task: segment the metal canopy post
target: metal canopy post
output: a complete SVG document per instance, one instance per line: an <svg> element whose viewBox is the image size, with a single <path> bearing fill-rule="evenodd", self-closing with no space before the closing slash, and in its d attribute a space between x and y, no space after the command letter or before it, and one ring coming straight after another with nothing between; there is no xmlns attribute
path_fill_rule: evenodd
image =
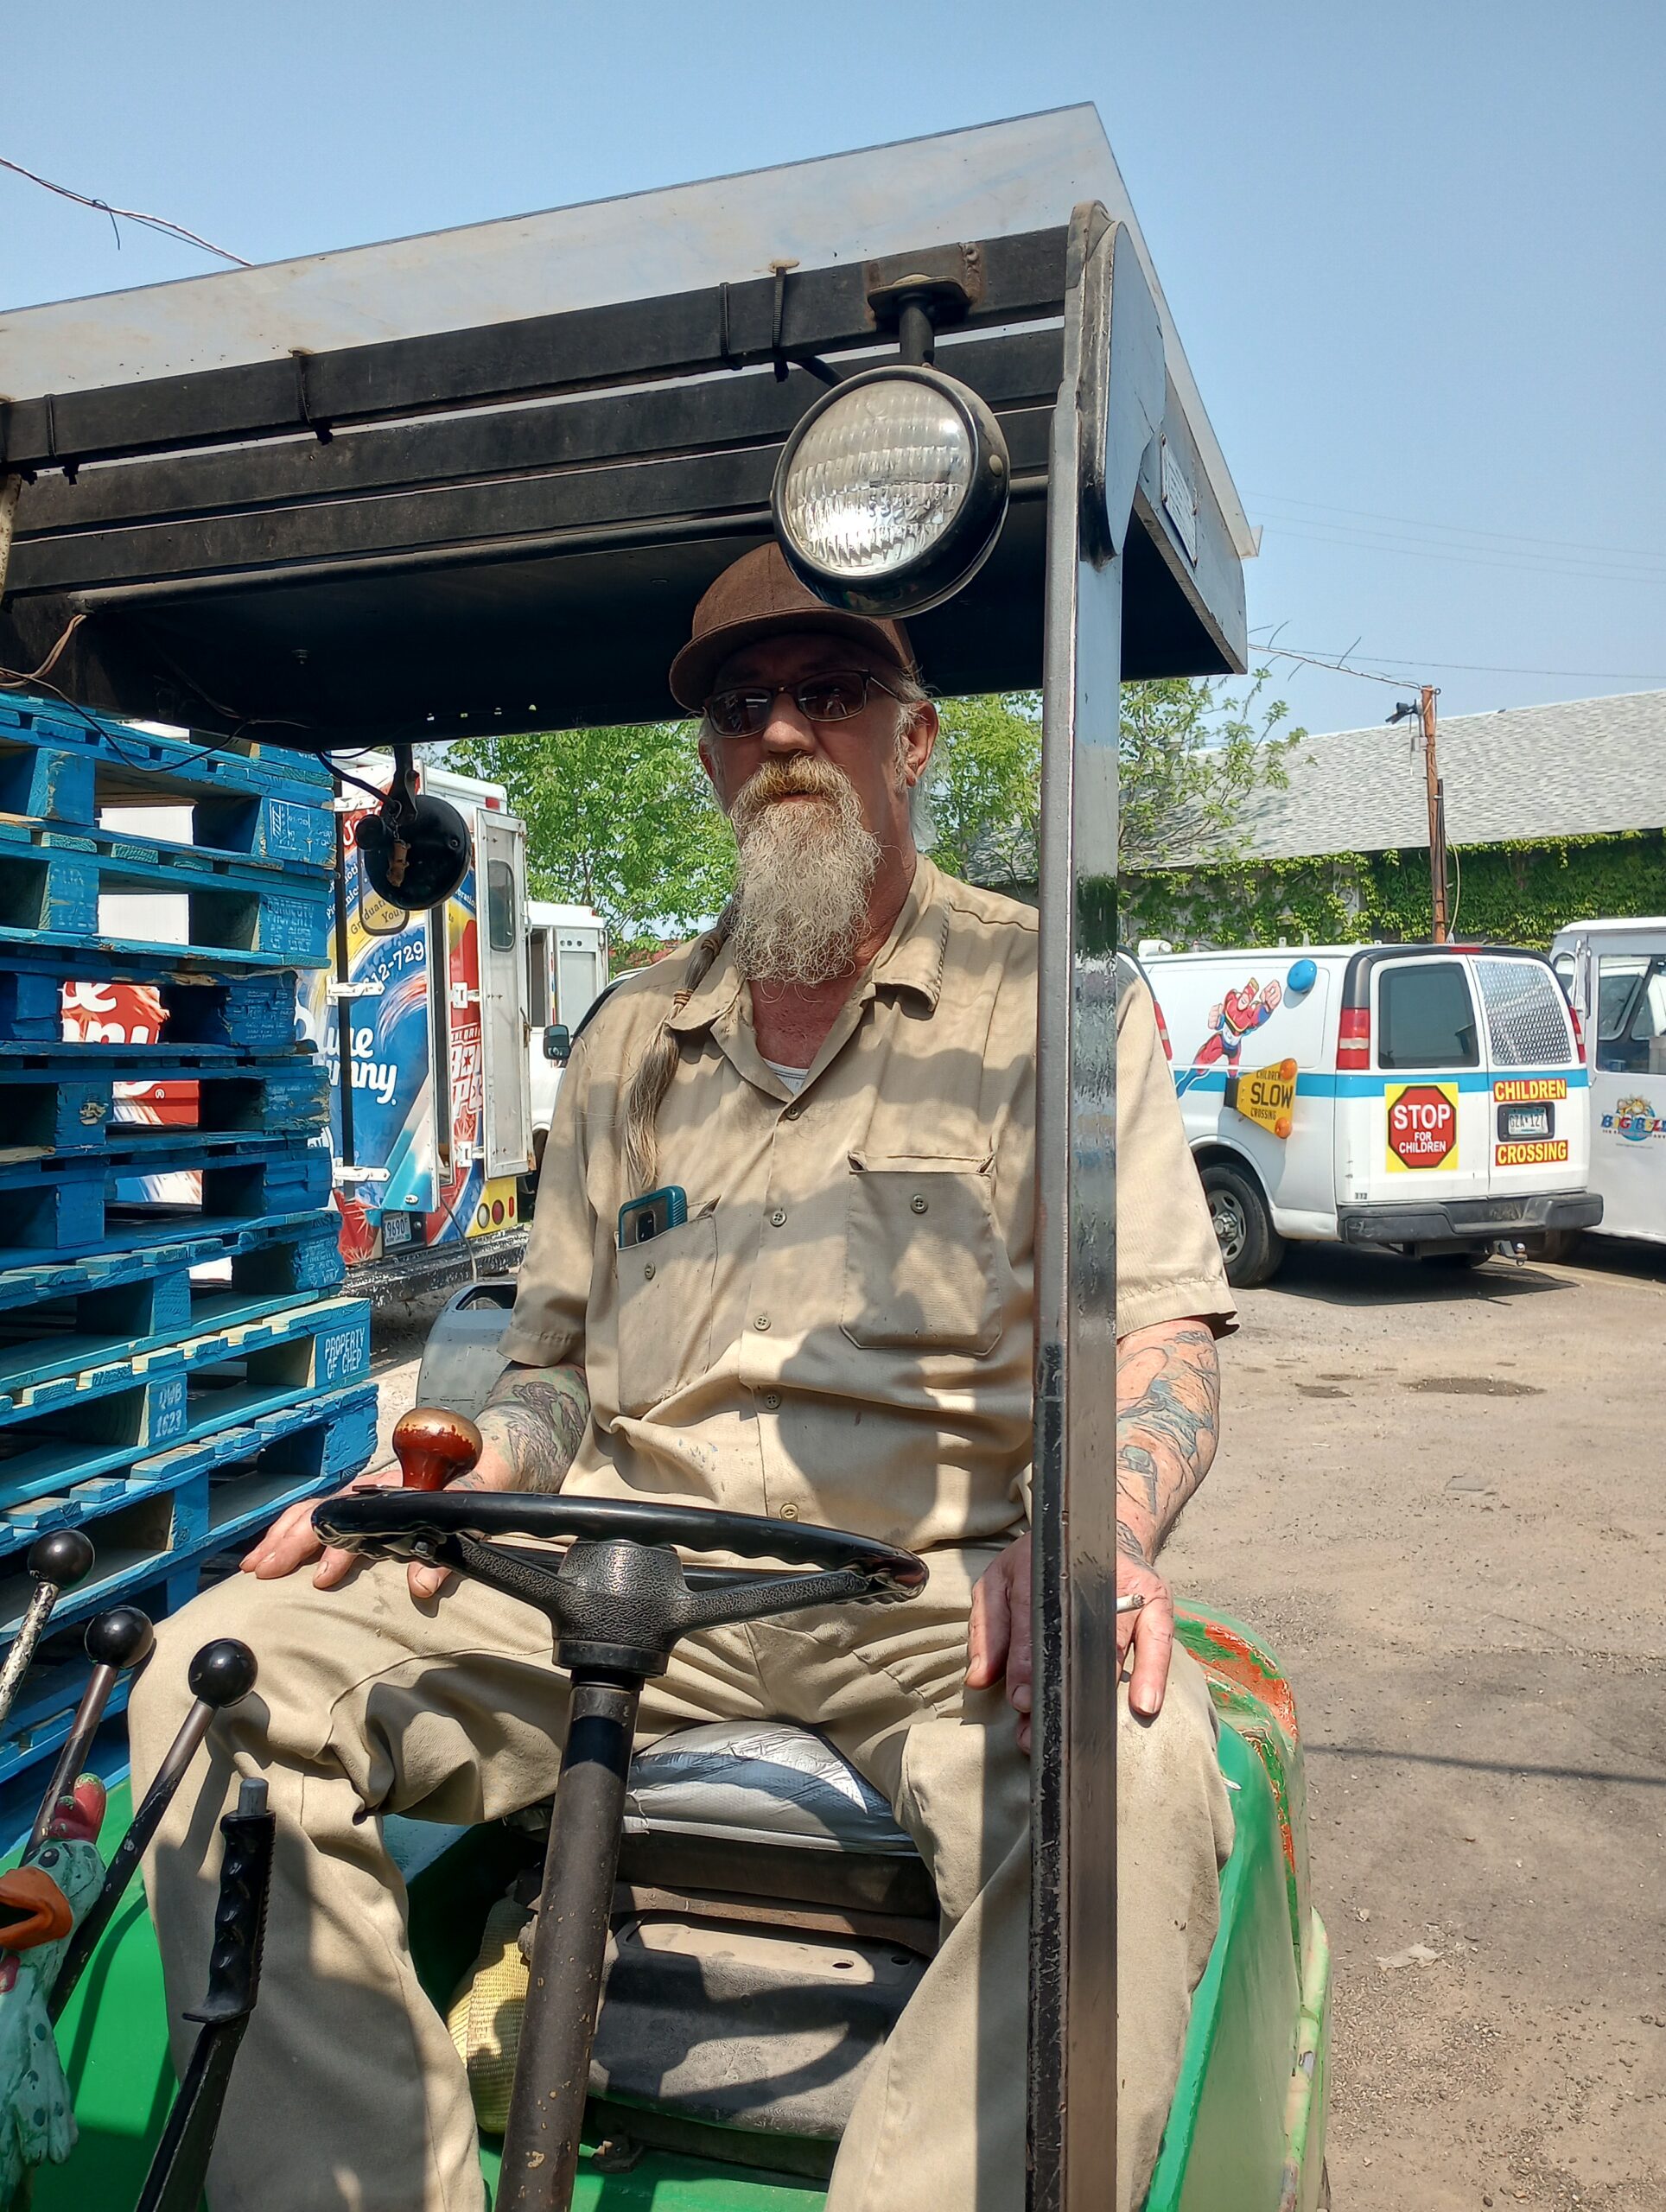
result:
<svg viewBox="0 0 1666 2212"><path fill-rule="evenodd" d="M1064 378L1053 425L1047 550L1038 1084L1037 1367L1033 1497L1037 1696L1033 1770L1030 2117L1031 2212L1099 2212L1113 2196L1116 2165L1115 1237L1116 751L1122 634L1122 560L1141 467L1162 426L1166 382L1160 326L1124 229L1095 205L1077 208L1069 231Z"/></svg>

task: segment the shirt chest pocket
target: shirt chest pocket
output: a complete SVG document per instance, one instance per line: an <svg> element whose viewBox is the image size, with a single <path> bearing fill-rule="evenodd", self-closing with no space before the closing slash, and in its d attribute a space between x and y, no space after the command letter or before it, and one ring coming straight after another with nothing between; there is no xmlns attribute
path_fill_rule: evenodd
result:
<svg viewBox="0 0 1666 2212"><path fill-rule="evenodd" d="M846 1262L842 1328L852 1343L868 1348L982 1355L992 1351L1000 1338L1005 1265L995 1229L992 1166L989 1160L880 1156L852 1152L848 1198Z"/></svg>
<svg viewBox="0 0 1666 2212"><path fill-rule="evenodd" d="M715 1211L711 1207L648 1242L617 1251L618 1308L617 1342L618 1401L621 1413L640 1416L671 1396L677 1388L707 1373L710 1365L717 1242Z"/></svg>

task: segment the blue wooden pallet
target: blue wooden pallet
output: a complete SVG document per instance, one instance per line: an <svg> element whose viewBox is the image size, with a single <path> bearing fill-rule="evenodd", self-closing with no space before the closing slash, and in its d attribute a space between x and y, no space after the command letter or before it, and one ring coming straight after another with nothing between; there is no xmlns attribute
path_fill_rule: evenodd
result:
<svg viewBox="0 0 1666 2212"><path fill-rule="evenodd" d="M162 1450L200 1444L224 1431L363 1379L370 1361L370 1305L365 1300L346 1297L323 1300L218 1328L152 1352L18 1387L0 1405L0 1560L54 1528L94 1520L131 1498L135 1466Z"/></svg>
<svg viewBox="0 0 1666 2212"><path fill-rule="evenodd" d="M198 951L267 954L305 967L326 965L334 914L330 868L307 869L93 829L70 830L0 816L0 944L76 945L99 934L99 896L109 893L188 898L188 944ZM133 942L153 950L156 941L136 937Z"/></svg>
<svg viewBox="0 0 1666 2212"><path fill-rule="evenodd" d="M67 1405L81 1404L188 1370L245 1359L278 1343L334 1331L340 1338L326 1356L327 1382L346 1382L362 1371L369 1356L369 1301L351 1295L289 1301L289 1305L252 1313L234 1310L242 1304L235 1292L198 1294L210 1325L172 1337L160 1335L135 1351L124 1348L102 1359L61 1368L50 1338L44 1346L23 1345L0 1351L0 1454L7 1451L9 1432L13 1424ZM0 1458L0 1488L3 1488L8 1467Z"/></svg>
<svg viewBox="0 0 1666 2212"><path fill-rule="evenodd" d="M0 1165L0 1269L27 1267L49 1255L122 1251L200 1233L229 1217L262 1217L323 1207L331 1190L331 1159L327 1145L313 1138L229 1134L217 1135L149 1128L136 1141L122 1124L122 1141L102 1154L85 1153ZM184 1172L200 1173L200 1199L189 1205L143 1194L134 1184L137 1177Z"/></svg>
<svg viewBox="0 0 1666 2212"><path fill-rule="evenodd" d="M30 1262L0 1272L0 1344L13 1344L31 1334L60 1333L71 1351L87 1344L86 1357L143 1350L151 1336L176 1334L172 1319L192 1295L192 1271L229 1268L231 1287L251 1295L271 1294L281 1306L331 1287L343 1278L337 1213L308 1209L251 1220L211 1220L180 1227L165 1237L157 1227L118 1249L79 1255L35 1255Z"/></svg>
<svg viewBox="0 0 1666 2212"><path fill-rule="evenodd" d="M55 1044L0 1043L0 1165L55 1154L105 1151L140 1128L156 1129L129 1100L115 1098L116 1084L189 1084L194 1095L188 1102L176 1091L175 1104L188 1104L197 1132L308 1133L326 1124L329 1109L328 1072L318 1056L293 1045L264 1053L238 1052L229 1047L142 1046L76 1042ZM166 1128L175 1135L192 1124L171 1121Z"/></svg>
<svg viewBox="0 0 1666 2212"><path fill-rule="evenodd" d="M295 1041L296 1033L296 978L294 968L276 956L200 951L188 946L141 949L112 939L96 939L71 950L9 950L0 966L0 1040L48 1043L61 1039L64 984L75 982L145 983L157 986L162 1010L162 1043L172 1046L206 1043L260 1051Z"/></svg>
<svg viewBox="0 0 1666 2212"><path fill-rule="evenodd" d="M378 1394L362 1383L219 1433L205 1443L178 1447L134 1469L149 1485L90 1529L99 1554L92 1576L60 1601L41 1662L26 1682L0 1745L0 1783L47 1759L64 1740L89 1669L76 1635L63 1634L116 1602L138 1603L156 1619L176 1611L195 1593L206 1560L245 1549L289 1505L334 1491L366 1466L374 1451ZM0 1638L14 1637L28 1596L26 1573L0 1574ZM109 1711L119 1712L125 1701L129 1678L121 1678Z"/></svg>
<svg viewBox="0 0 1666 2212"><path fill-rule="evenodd" d="M207 753L194 741L161 736L102 716L78 717L49 701L12 695L0 703L0 813L70 825L92 826L105 805L191 807L193 844L302 867L332 865L334 853L329 772L315 758L270 747L224 744Z"/></svg>
<svg viewBox="0 0 1666 2212"><path fill-rule="evenodd" d="M161 1042L172 1046L201 1042L261 1051L292 1042L296 1037L296 963L283 956L194 948L188 945L146 945L114 938L97 938L54 947L9 944L0 963L0 1040L47 1044L61 1039L63 985L79 981L154 984L159 988L163 1015Z"/></svg>
<svg viewBox="0 0 1666 2212"><path fill-rule="evenodd" d="M0 1402L8 1402L19 1389L126 1361L133 1363L177 1344L290 1309L338 1286L344 1275L335 1213L302 1217L286 1230L280 1226L238 1250L238 1240L208 1241L210 1250L195 1257L130 1255L128 1272L115 1281L106 1281L0 1306ZM14 1289L12 1278L0 1278L0 1294Z"/></svg>

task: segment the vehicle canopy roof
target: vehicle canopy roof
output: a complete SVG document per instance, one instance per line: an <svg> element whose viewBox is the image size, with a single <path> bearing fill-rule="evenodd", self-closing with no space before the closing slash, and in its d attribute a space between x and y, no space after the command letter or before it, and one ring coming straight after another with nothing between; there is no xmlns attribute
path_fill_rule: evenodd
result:
<svg viewBox="0 0 1666 2212"><path fill-rule="evenodd" d="M1628 918L1621 918L1574 921L1563 925L1556 933L1557 938L1577 935L1601 936L1666 933L1666 916Z"/></svg>
<svg viewBox="0 0 1666 2212"><path fill-rule="evenodd" d="M995 556L968 588L913 626L925 679L944 693L1034 687L1041 679L1044 540L1050 429L1060 382L1071 211L1096 200L1126 230L1156 312L1167 391L1160 437L1150 440L1124 551L1123 674L1218 673L1243 664L1242 562L1254 545L1096 111L1084 105L855 153L462 229L0 315L0 466L28 473L0 619L0 661L24 670L45 658L78 615L52 679L85 703L207 728L331 743L660 718L672 710L664 674L700 592L726 563L769 534L768 490L783 438L834 374L894 350L871 293L915 270L957 280L969 307L941 339L938 359L995 406L1013 456L1013 505Z"/></svg>

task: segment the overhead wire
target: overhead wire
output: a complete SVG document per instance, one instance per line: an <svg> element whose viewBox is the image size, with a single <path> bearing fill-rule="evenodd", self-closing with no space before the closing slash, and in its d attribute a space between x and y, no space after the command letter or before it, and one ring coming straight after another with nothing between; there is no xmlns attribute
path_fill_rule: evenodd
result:
<svg viewBox="0 0 1666 2212"><path fill-rule="evenodd" d="M1495 549L1464 548L1415 540L1400 541L1385 531L1362 531L1322 522L1297 522L1273 515L1263 524L1264 533L1333 547L1357 547L1364 550L1525 575L1563 576L1607 583L1666 584L1666 569L1642 569L1588 561L1558 561L1523 550L1515 554Z"/></svg>
<svg viewBox="0 0 1666 2212"><path fill-rule="evenodd" d="M1317 516L1340 515L1354 519L1393 524L1419 532L1491 540L1507 546L1538 546L1552 550L1586 552L1612 558L1637 558L1666 562L1666 548L1613 547L1587 541L1568 541L1523 533L1496 531L1438 522L1423 517L1408 517L1302 499L1292 495L1250 492L1244 495L1260 504L1282 505L1307 510Z"/></svg>
<svg viewBox="0 0 1666 2212"><path fill-rule="evenodd" d="M1631 682L1655 684L1666 680L1663 671L1594 671L1492 664L1456 664L1428 658L1376 654L1371 657L1378 664L1380 673L1347 664L1346 660L1268 644L1256 645L1255 651L1306 661L1334 672L1367 677L1371 680L1402 684L1416 679L1410 671L1425 669L1439 672L1479 672L1537 676L1565 680ZM1382 669L1384 663L1396 664L1401 673Z"/></svg>
<svg viewBox="0 0 1666 2212"><path fill-rule="evenodd" d="M118 217L196 247L245 269L254 264L170 219L139 211L119 207L99 197L86 194L52 181L1 155L0 166L40 188L110 218L119 250L121 242Z"/></svg>

